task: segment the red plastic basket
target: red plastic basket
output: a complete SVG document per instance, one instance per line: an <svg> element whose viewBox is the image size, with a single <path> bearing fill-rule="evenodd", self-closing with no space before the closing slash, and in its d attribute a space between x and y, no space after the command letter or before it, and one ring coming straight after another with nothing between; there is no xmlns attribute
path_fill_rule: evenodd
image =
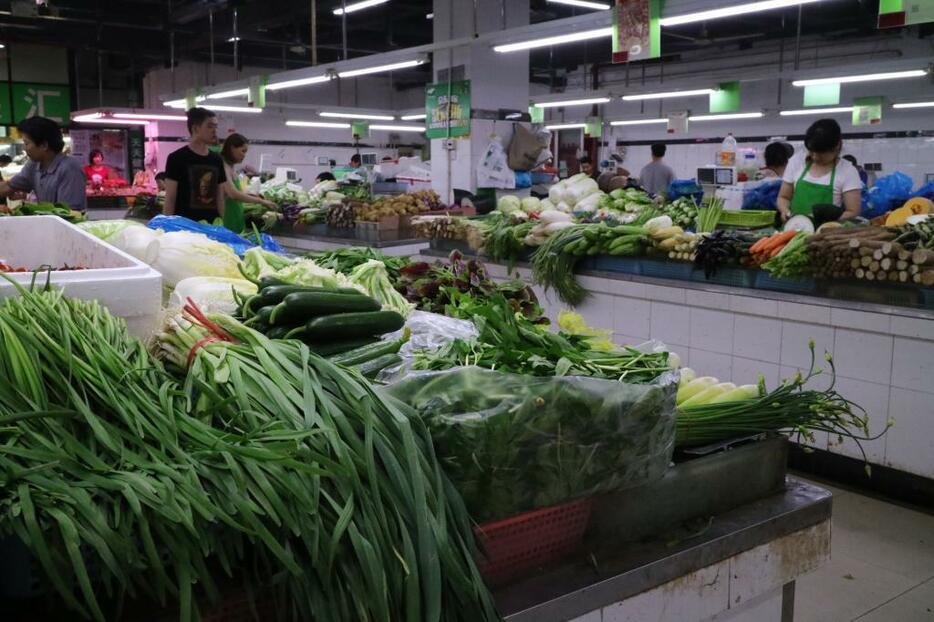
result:
<svg viewBox="0 0 934 622"><path fill-rule="evenodd" d="M567 503L536 510L498 521L478 525L476 532L484 553L479 561L479 568L490 585L501 585L542 565L559 560L579 547L589 523L593 502L593 498L584 498Z"/></svg>

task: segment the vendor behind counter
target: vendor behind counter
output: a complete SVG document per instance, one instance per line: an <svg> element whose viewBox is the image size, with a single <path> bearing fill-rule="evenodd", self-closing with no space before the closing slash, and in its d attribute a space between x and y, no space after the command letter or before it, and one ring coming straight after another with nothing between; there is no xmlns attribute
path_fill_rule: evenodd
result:
<svg viewBox="0 0 934 622"><path fill-rule="evenodd" d="M841 128L834 119L820 119L808 128L805 138L805 150L794 155L788 163L783 176L783 182L777 202L779 212L784 221L794 215L812 216L814 205L831 204L843 208L841 219L857 218L861 211L861 182L858 171L850 162L841 158L843 144Z"/></svg>

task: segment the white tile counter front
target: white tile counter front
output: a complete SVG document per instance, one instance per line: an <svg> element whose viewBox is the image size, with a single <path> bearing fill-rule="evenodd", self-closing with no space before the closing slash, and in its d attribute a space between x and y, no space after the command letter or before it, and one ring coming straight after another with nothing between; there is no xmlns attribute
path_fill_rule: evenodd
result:
<svg viewBox="0 0 934 622"><path fill-rule="evenodd" d="M872 434L881 431L890 417L895 424L881 439L862 443L870 462L934 479L934 312L849 302L839 300L619 274L608 276L580 275L580 282L592 295L577 310L594 328L611 329L618 343L637 344L652 339L664 342L700 375L709 375L737 383L753 383L761 372L771 388L798 370L806 371L810 363L809 340L814 339L819 365L826 368L822 353L832 352L837 373L837 389L843 396L867 409ZM813 446L860 459L857 445L820 433ZM534 287L540 301L552 321L565 306L553 292ZM507 278L505 266L486 264L493 279ZM830 376L823 375L815 380L815 388L825 388ZM530 283L529 269L517 268L518 277Z"/></svg>

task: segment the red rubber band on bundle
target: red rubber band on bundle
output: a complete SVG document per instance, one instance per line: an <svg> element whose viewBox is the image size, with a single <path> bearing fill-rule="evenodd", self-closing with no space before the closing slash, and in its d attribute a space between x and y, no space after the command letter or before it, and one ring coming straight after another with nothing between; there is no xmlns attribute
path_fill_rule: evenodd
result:
<svg viewBox="0 0 934 622"><path fill-rule="evenodd" d="M221 327L207 318L194 301L189 296L186 300L187 303L183 309L184 315L193 323L199 325L212 333L194 345L191 349L188 356L187 363L189 368L197 350L209 343L225 341L232 343L238 343L238 340L227 332Z"/></svg>

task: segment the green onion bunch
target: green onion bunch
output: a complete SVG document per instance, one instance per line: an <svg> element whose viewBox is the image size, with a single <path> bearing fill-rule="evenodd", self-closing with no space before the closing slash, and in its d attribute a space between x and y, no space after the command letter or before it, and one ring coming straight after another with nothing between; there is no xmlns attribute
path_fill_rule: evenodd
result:
<svg viewBox="0 0 934 622"><path fill-rule="evenodd" d="M829 387L823 391L804 388L810 381L821 374L822 370L816 366L813 341L809 342L811 362L806 376L798 372L794 378L786 380L775 390L766 393L763 380L760 376L759 398L681 407L677 410L676 447L696 446L768 432L785 432L813 442L815 432L825 432L854 440L866 460L861 441L870 441L880 437L892 424L890 420L882 432L875 436L870 435L868 416L863 408L840 395L834 388L836 376L832 356L828 353L824 354L832 377Z"/></svg>

